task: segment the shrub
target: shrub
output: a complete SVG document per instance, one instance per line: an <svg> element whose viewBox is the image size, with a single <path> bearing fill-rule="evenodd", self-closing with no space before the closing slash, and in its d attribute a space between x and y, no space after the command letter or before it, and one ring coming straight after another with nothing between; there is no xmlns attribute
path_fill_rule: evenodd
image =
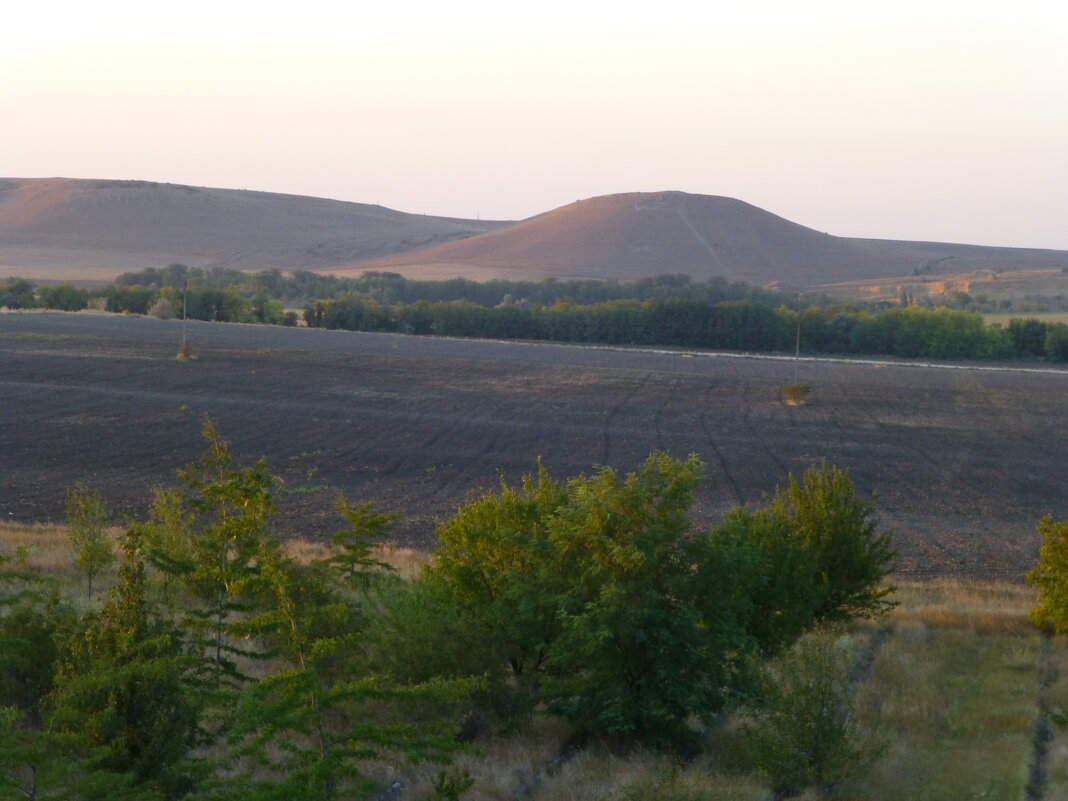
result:
<svg viewBox="0 0 1068 801"><path fill-rule="evenodd" d="M878 752L862 743L852 716L853 695L848 678L848 657L831 636L819 635L802 640L776 664L766 668L760 681L758 694L748 707L750 722L745 732L751 756L756 766L769 777L773 792L783 798L797 795L810 786L828 794L851 779L861 776Z"/></svg>

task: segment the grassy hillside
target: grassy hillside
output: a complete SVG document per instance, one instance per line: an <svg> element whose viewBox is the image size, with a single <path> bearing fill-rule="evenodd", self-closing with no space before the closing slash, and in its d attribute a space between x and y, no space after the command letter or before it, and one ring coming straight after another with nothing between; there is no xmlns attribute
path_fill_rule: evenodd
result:
<svg viewBox="0 0 1068 801"><path fill-rule="evenodd" d="M454 219L404 213L376 205L272 193L164 184L139 181L48 179L0 179L0 273L40 279L110 279L122 272L178 262L193 266L218 266L241 269L311 269L350 265L493 230L503 223Z"/></svg>

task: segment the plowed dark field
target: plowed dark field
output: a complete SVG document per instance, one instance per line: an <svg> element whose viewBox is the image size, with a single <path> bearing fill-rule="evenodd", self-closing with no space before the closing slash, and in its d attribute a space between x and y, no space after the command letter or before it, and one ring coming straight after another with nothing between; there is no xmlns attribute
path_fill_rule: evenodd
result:
<svg viewBox="0 0 1068 801"><path fill-rule="evenodd" d="M432 544L434 523L468 497L532 470L539 455L555 476L575 475L597 464L632 469L653 449L699 454L708 466L695 514L708 522L735 504L758 501L787 477L823 460L848 468L862 493L875 492L882 519L895 533L904 573L1019 577L1037 556L1036 522L1044 515L1068 516L1068 373L935 368L896 364L801 362L721 356L189 323L196 361L175 361L181 324L146 318L25 313L0 316L0 518L15 521L61 520L65 487L81 480L102 490L118 514L143 514L149 488L174 482L175 470L202 454L201 419L208 413L240 459L267 458L284 483L281 526L295 534L337 526L331 510L337 491L406 516L399 538L404 544ZM780 403L780 387L792 381L795 368L813 389L809 405L791 408Z"/></svg>

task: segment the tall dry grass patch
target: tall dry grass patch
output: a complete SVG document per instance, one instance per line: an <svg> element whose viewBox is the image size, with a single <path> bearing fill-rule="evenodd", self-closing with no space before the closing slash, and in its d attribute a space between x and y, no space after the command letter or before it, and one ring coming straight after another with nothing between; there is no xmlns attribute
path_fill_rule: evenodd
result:
<svg viewBox="0 0 1068 801"><path fill-rule="evenodd" d="M919 623L932 628L958 628L986 634L1031 634L1035 631L1028 618L1028 612L1035 602L1035 591L1027 585L996 581L978 581L963 579L941 579L930 581L899 581L893 598L899 605L887 615L888 619L899 625Z"/></svg>
<svg viewBox="0 0 1068 801"><path fill-rule="evenodd" d="M59 578L73 578L78 575L72 563L68 526L59 524L25 524L3 523L0 527L0 552L10 559L12 567ZM124 531L123 527L109 527L106 533L116 553ZM108 582L113 570L104 575L104 587Z"/></svg>
<svg viewBox="0 0 1068 801"><path fill-rule="evenodd" d="M412 579L418 576L423 566L432 559L427 552L415 549L398 547L387 544L378 544L371 549L370 557L393 567L401 578ZM300 538L287 540L284 545L284 551L290 557L304 564L329 558L331 554L329 545L325 542Z"/></svg>

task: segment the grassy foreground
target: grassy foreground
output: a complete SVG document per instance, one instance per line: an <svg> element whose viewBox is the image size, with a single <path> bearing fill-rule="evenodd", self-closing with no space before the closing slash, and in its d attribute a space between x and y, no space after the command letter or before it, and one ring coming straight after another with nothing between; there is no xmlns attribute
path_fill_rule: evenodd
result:
<svg viewBox="0 0 1068 801"><path fill-rule="evenodd" d="M1049 660L1053 701L1068 701L1068 648L1059 637L1044 657L1042 640L1026 619L1035 593L1022 585L963 581L901 582L895 596L900 605L883 621L858 624L840 635L840 647L860 651L880 624L892 631L876 654L869 677L856 686L854 713L861 737L878 754L865 774L837 796L862 801L902 800L1024 799L1036 714L1041 660ZM569 739L567 727L555 720L535 719L523 733L482 740L477 751L458 757L457 764L468 771L475 783L461 798L471 801L510 801L519 797L551 801L712 801L731 799L762 801L768 797L767 779L741 767L739 721L731 718L711 734L705 754L686 764L652 753L614 753L595 746L554 767L548 766ZM70 564L65 527L0 524L0 553L12 558L14 566L61 578L73 599L84 598L84 580ZM431 783L441 766L396 767L382 763L369 770L386 784L401 782L403 793L392 797L421 801L435 797ZM1044 799L1068 798L1068 735L1056 728L1049 750L1049 776ZM428 556L415 552L383 548L378 556L411 575ZM315 545L297 541L291 545L294 557L311 551ZM103 590L114 578L104 575L97 586Z"/></svg>

